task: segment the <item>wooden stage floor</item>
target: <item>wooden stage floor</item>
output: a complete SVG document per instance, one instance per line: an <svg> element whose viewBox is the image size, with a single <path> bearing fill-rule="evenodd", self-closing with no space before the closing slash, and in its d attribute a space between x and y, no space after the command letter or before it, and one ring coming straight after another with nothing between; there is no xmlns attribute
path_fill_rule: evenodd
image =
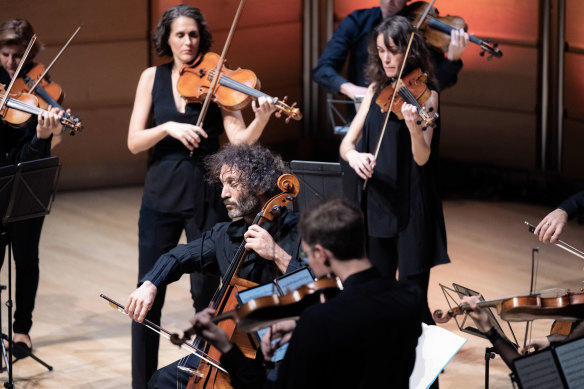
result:
<svg viewBox="0 0 584 389"><path fill-rule="evenodd" d="M128 318L112 309L98 296L103 293L123 304L136 285L137 269L137 222L141 187L117 189L62 193L58 194L50 215L46 217L41 243L41 277L31 334L36 355L54 367L51 372L30 358L14 363L15 388L130 388L130 323ZM525 219L535 224L550 210L544 207L515 203L450 200L444 203L451 264L438 267L433 270L429 295L431 309L448 308L438 283L450 286L454 282L482 292L487 299L522 294L529 290L532 248L539 247L538 289L557 287L579 289L584 278L583 261L554 246L540 245L523 224ZM484 387L484 354L488 341L459 331L452 321L442 327L469 339L440 376L441 389ZM168 289L163 315L163 327L179 332L188 327L192 312L187 280L183 278ZM490 364L490 388L511 388L508 369L497 356ZM584 247L584 227L571 222L562 238L577 247ZM185 355L176 347L161 339L160 367ZM550 321L541 320L534 323L533 334L539 336L549 333ZM2 296L2 329L6 332L6 292ZM519 339L523 339L524 323L513 324ZM0 283L7 284L7 266L0 273ZM6 381L7 373L1 373L0 381Z"/></svg>

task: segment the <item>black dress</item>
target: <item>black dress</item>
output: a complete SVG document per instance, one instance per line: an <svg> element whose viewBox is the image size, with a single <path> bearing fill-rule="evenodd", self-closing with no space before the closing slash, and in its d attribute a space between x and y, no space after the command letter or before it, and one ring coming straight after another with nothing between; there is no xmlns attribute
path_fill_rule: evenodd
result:
<svg viewBox="0 0 584 389"><path fill-rule="evenodd" d="M388 122L372 178L368 181L364 203L369 237L396 239L397 260L400 277L414 275L428 272L431 267L450 262L446 248L446 236L442 206L435 184L437 156L439 137L439 121L433 133L430 158L425 165L419 166L413 159L410 133L404 120L400 120L392 113ZM363 128L363 152L374 153L377 141L386 116L375 102L377 96L374 96ZM370 258L375 262L377 258Z"/></svg>

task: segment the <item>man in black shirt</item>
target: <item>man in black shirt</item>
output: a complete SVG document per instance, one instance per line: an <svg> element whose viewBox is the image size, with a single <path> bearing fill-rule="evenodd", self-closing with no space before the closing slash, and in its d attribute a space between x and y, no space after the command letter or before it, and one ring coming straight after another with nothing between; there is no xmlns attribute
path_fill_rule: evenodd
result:
<svg viewBox="0 0 584 389"><path fill-rule="evenodd" d="M129 297L126 307L126 313L137 322L142 322L151 308L159 286L167 285L179 279L184 273L205 272L223 276L227 271L235 253L245 238L248 254L242 264L238 277L262 284L270 282L281 275L298 269L302 266L298 259L300 240L296 228L298 217L283 206L280 216L273 221L271 225L263 228L252 223L255 216L267 201L279 192L276 183L278 178L286 170L280 157L258 145L230 145L218 153L207 158L205 162L211 180L220 182L223 187L221 195L232 222L218 223L210 230L203 233L201 237L187 244L179 246L160 257L152 269L140 280L141 284ZM186 384L188 377L175 363L160 370L152 377L149 386L156 387L175 387L180 383ZM181 360L180 366L191 368L199 364L198 357L191 356L189 361Z"/></svg>
<svg viewBox="0 0 584 389"><path fill-rule="evenodd" d="M416 286L399 284L394 278L383 278L365 256L365 241L363 217L359 209L346 199L328 199L303 213L300 224L303 249L315 274L322 277L333 272L343 283L344 289L339 295L323 304L311 306L304 311L296 325L286 322L269 332L270 339L262 339L263 354L269 356L273 349L282 345L275 338L284 338L293 330L286 356L279 369L276 388L360 388L379 387L408 388L410 375L414 366L417 340L421 332L421 292ZM265 387L265 370L257 362L245 358L239 349L230 343L225 333L211 321L215 310L208 308L195 316L194 329L223 353L220 363L230 372L232 385L237 389Z"/></svg>

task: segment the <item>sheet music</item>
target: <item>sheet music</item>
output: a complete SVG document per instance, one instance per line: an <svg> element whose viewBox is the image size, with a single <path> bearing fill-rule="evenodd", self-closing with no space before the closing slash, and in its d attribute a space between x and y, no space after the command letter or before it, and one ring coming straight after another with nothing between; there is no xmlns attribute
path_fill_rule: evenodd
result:
<svg viewBox="0 0 584 389"><path fill-rule="evenodd" d="M468 340L453 333L435 325L427 325L422 322L422 334L418 340L415 365L409 381L409 385L411 389L426 389L432 384L440 373L453 357Z"/></svg>
<svg viewBox="0 0 584 389"><path fill-rule="evenodd" d="M555 363L551 349L546 351L531 355L525 358L516 359L514 362L516 372L523 389L564 389L560 374Z"/></svg>

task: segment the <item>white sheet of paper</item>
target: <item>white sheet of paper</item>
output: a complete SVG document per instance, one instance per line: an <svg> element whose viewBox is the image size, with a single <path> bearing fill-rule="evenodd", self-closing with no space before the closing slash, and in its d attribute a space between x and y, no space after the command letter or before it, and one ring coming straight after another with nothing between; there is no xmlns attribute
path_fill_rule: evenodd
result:
<svg viewBox="0 0 584 389"><path fill-rule="evenodd" d="M425 389L429 387L447 364L466 342L467 339L435 325L430 326L422 323L422 334L418 340L416 351L416 359L414 369L410 377L409 384L411 389Z"/></svg>

